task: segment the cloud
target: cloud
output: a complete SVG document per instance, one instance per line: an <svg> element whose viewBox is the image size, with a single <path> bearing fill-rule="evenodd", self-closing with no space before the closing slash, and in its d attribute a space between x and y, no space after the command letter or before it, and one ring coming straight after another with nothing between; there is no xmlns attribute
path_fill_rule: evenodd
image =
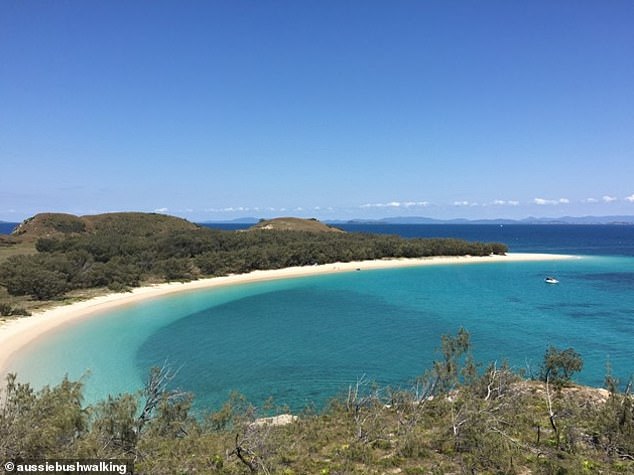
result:
<svg viewBox="0 0 634 475"><path fill-rule="evenodd" d="M392 203L369 203L363 204L359 207L362 208L379 208L394 207L394 205L398 206L400 204L395 202L390 202Z"/></svg>
<svg viewBox="0 0 634 475"><path fill-rule="evenodd" d="M609 203L615 201L617 201L617 199L618 198L607 195L604 195L602 198L602 199L605 203Z"/></svg>
<svg viewBox="0 0 634 475"><path fill-rule="evenodd" d="M256 208L254 208L238 206L238 207L213 208L208 208L204 210L207 212L215 213L222 212L220 213L225 212L247 211L256 210ZM274 211L274 208L270 208L271 211Z"/></svg>
<svg viewBox="0 0 634 475"><path fill-rule="evenodd" d="M420 208L427 207L431 204L426 201L407 201L403 202L397 201L391 201L393 202L381 203L369 203L363 204L359 207L364 209L369 208Z"/></svg>
<svg viewBox="0 0 634 475"><path fill-rule="evenodd" d="M545 205L551 205L566 204L570 203L570 200L566 198L561 198L557 200L540 198L535 198L533 201L534 204L542 206Z"/></svg>
<svg viewBox="0 0 634 475"><path fill-rule="evenodd" d="M582 202L587 203L598 203L596 202L600 201L595 198L587 198L583 200L582 201Z"/></svg>
<svg viewBox="0 0 634 475"><path fill-rule="evenodd" d="M634 203L634 194L631 195L626 197L625 200L630 201L628 202Z"/></svg>
<svg viewBox="0 0 634 475"><path fill-rule="evenodd" d="M472 202L468 201L464 200L466 201L454 201L453 204L454 206L461 207L474 207L479 206L481 205L477 202Z"/></svg>
<svg viewBox="0 0 634 475"><path fill-rule="evenodd" d="M494 205L503 206L517 206L521 203L520 202L515 200L495 200L491 203Z"/></svg>
<svg viewBox="0 0 634 475"><path fill-rule="evenodd" d="M418 207L426 207L430 206L430 202L426 201L416 201L418 202L412 201L408 201L403 204L405 208Z"/></svg>
<svg viewBox="0 0 634 475"><path fill-rule="evenodd" d="M164 207L162 208L158 208L154 210L154 213L166 213L170 210L168 208Z"/></svg>

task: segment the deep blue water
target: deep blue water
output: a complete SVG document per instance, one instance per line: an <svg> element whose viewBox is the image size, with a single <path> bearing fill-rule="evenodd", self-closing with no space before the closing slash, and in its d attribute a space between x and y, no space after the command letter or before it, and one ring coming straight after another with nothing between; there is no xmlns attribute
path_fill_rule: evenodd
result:
<svg viewBox="0 0 634 475"><path fill-rule="evenodd" d="M511 252L539 252L590 255L607 255L634 256L634 225L532 225L514 224L510 225L468 224L433 224L429 225L411 224L400 225L388 224L343 224L336 227L352 232L391 234L409 238L420 237L449 237L477 241L506 243ZM227 223L228 224L205 224L209 227L228 230L246 229L252 225Z"/></svg>
<svg viewBox="0 0 634 475"><path fill-rule="evenodd" d="M415 225L342 225L349 231L390 233L411 237L447 236L476 240L506 242L512 251L564 253L582 256L571 260L513 263L453 265L357 272L268 282L188 293L146 302L109 314L107 318L88 319L29 346L13 367L37 384L56 382L66 373L75 378L90 370L87 387L89 400L140 387L150 367L167 362L180 370L174 384L196 393L199 407L218 407L232 390L239 390L258 405L272 395L277 404L288 404L294 411L313 401L319 406L363 375L379 383L405 388L432 364L442 334L453 333L463 326L471 333L476 359L482 362L508 360L514 368L535 372L548 345L575 348L585 360L578 382L601 387L607 361L623 382L634 372L634 226ZM560 279L560 285L544 285L543 277L552 274Z"/></svg>
<svg viewBox="0 0 634 475"><path fill-rule="evenodd" d="M0 222L0 234L10 234L15 228L18 224L19 223L10 223Z"/></svg>
<svg viewBox="0 0 634 475"><path fill-rule="evenodd" d="M430 225L408 224L403 225L383 224L346 224L337 226L349 232L360 232L398 235L404 237L450 237L478 241L491 241L502 242L508 245L510 250L516 252L533 252L566 253L586 255L607 255L634 256L634 226L630 225L524 225L520 224L506 225L478 225L470 224ZM212 228L230 230L247 229L251 224L217 223L203 225ZM16 227L18 223L0 223L0 234L8 234Z"/></svg>

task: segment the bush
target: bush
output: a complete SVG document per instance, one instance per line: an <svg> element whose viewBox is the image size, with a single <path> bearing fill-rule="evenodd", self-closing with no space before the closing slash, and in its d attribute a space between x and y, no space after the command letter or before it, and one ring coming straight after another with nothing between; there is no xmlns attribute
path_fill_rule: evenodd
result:
<svg viewBox="0 0 634 475"><path fill-rule="evenodd" d="M21 307L14 307L6 303L0 303L0 316L29 316L32 314L25 309Z"/></svg>
<svg viewBox="0 0 634 475"><path fill-rule="evenodd" d="M191 280L193 277L190 260L181 258L172 257L158 262L155 266L155 272L162 275L163 278L168 281L179 280Z"/></svg>
<svg viewBox="0 0 634 475"><path fill-rule="evenodd" d="M545 382L550 382L558 386L562 386L569 383L573 374L581 371L583 365L583 361L580 355L574 349L570 348L562 351L551 345L545 353L540 372L540 379Z"/></svg>
<svg viewBox="0 0 634 475"><path fill-rule="evenodd" d="M68 284L65 275L58 271L49 270L43 267L41 262L31 256L16 256L7 260L0 269L0 283L6 287L9 294L16 296L25 295L30 295L39 300L45 300L60 296L67 290Z"/></svg>

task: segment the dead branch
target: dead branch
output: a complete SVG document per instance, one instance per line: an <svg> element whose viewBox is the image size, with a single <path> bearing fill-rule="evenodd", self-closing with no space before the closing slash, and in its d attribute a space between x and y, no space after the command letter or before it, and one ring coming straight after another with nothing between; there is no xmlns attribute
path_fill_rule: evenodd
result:
<svg viewBox="0 0 634 475"><path fill-rule="evenodd" d="M549 385L549 375L547 372L546 379L546 392L548 409L549 419L551 425L555 433L558 442L559 444L559 430L555 422L556 415L553 410L552 406L552 402Z"/></svg>

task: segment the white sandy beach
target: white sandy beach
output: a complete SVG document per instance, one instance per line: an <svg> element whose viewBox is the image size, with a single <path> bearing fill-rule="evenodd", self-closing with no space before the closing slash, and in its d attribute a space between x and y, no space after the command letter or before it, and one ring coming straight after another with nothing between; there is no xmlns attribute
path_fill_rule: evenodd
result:
<svg viewBox="0 0 634 475"><path fill-rule="evenodd" d="M31 316L8 321L0 324L0 376L4 375L13 355L22 347L48 332L63 325L95 315L105 316L107 311L144 300L180 292L253 282L341 272L445 264L471 264L497 262L543 261L573 258L574 256L551 254L511 253L504 256L494 255L483 257L462 256L456 257L405 258L341 263L288 268L276 270L255 271L251 273L203 279L184 283L167 283L137 288L128 293L114 293L75 303L61 306L35 313Z"/></svg>

